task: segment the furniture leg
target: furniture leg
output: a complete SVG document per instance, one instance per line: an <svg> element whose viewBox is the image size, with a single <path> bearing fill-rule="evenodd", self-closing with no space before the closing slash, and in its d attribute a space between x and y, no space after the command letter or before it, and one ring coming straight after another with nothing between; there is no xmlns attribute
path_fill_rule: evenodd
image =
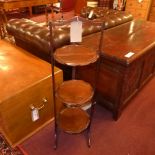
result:
<svg viewBox="0 0 155 155"><path fill-rule="evenodd" d="M29 10L29 14L31 18L32 16L32 6L29 6L28 8Z"/></svg>
<svg viewBox="0 0 155 155"><path fill-rule="evenodd" d="M55 122L55 127L54 140L54 149L56 150L57 149L58 137L58 131L57 124Z"/></svg>

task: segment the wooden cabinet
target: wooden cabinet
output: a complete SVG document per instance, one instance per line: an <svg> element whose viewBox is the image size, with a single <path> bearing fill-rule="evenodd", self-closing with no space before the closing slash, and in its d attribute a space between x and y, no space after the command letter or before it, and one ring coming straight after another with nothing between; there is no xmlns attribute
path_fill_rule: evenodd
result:
<svg viewBox="0 0 155 155"><path fill-rule="evenodd" d="M153 0L144 0L140 3L139 4L138 0L127 0L126 5L125 11L131 13L134 17L135 18L147 20L150 8L151 2Z"/></svg>
<svg viewBox="0 0 155 155"><path fill-rule="evenodd" d="M98 96L99 102L110 109L113 113L114 118L117 119L120 115L129 102L129 101L152 76L154 76L155 66L155 45L154 47L155 39L155 30L154 32L155 23L140 21L142 20L136 20L131 22L130 22L108 30L105 30L104 38L103 43L104 41L104 45L103 52L101 58L102 64L100 70L100 74L97 87L98 92ZM78 72L77 76L84 79L89 82L93 83L93 79L95 70L93 66L82 68L78 68ZM97 48L97 42L95 41L98 36L97 34L95 34L86 37L84 43L85 45L93 48Z"/></svg>
<svg viewBox="0 0 155 155"><path fill-rule="evenodd" d="M152 0L152 2L150 8L148 20L154 22L155 22L155 0Z"/></svg>
<svg viewBox="0 0 155 155"><path fill-rule="evenodd" d="M1 91L0 98L0 130L4 135L7 139L10 145L14 146L30 136L48 123L53 119L53 107L51 83L51 69L50 64L34 56L23 50L4 41L0 40L0 47L1 45L0 54L1 58L0 73L0 87ZM57 87L62 81L62 72L59 68L55 68L56 83ZM32 118L32 114L36 115L34 110L37 110L39 114L39 119L34 122ZM57 102L57 105L62 105Z"/></svg>

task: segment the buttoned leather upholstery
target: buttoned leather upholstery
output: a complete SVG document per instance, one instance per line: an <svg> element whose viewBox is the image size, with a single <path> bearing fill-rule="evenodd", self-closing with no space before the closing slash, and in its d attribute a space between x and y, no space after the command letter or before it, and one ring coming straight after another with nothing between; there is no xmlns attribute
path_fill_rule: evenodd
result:
<svg viewBox="0 0 155 155"><path fill-rule="evenodd" d="M91 18L93 20L104 20L105 22L105 29L106 29L122 24L132 20L133 18L132 14L127 13L123 11L119 11L110 9L104 9L101 7L94 8L88 7L87 8L83 8L81 12L81 16L84 17L88 17L90 12L93 11L93 14Z"/></svg>
<svg viewBox="0 0 155 155"><path fill-rule="evenodd" d="M28 19L11 19L7 24L7 29L8 33L14 36L17 45L38 56L47 61L51 60L50 59L49 35L49 29L46 25L37 23ZM132 15L127 13L118 11L110 10L104 10L99 8L94 11L96 16L94 20L101 20L105 21L105 29L107 29L127 22L132 20ZM53 43L54 48L62 47L64 45L69 44L69 29L66 25L66 27L59 28L55 30L55 34L54 45ZM100 28L99 26L89 25L84 25L83 28L83 35L89 35L93 33L97 32L101 29ZM80 15L85 16L84 13L85 11L83 10L82 14Z"/></svg>

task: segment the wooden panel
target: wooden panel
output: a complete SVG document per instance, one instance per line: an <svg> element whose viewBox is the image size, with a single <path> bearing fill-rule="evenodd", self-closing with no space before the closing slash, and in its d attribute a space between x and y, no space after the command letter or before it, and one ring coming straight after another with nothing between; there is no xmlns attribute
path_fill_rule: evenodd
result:
<svg viewBox="0 0 155 155"><path fill-rule="evenodd" d="M27 135L34 131L35 130L39 127L43 125L48 121L52 119L52 110L51 101L52 99L50 94L51 90L51 88L49 84L50 83L50 79L46 79L48 80L43 81L36 85L32 87L27 89L5 101L0 106L3 125L2 128L4 132L5 135L9 141L11 145L14 145L20 141ZM41 100L45 97L48 101L48 102L42 110L40 110L39 115L40 113L40 118L38 121L34 122L32 121L31 116L31 112L30 105L32 104L36 107L43 105L43 101Z"/></svg>
<svg viewBox="0 0 155 155"><path fill-rule="evenodd" d="M122 96L120 100L122 108L132 96L132 94L133 96L139 87L141 75L143 72L143 59L140 58L136 60L127 67L125 72L124 73L124 79L123 83L124 83L122 90Z"/></svg>
<svg viewBox="0 0 155 155"><path fill-rule="evenodd" d="M155 48L151 49L150 49L146 55L145 53L144 60L143 73L141 79L141 83L140 81L141 85L145 84L150 76L152 76L153 73L155 68Z"/></svg>

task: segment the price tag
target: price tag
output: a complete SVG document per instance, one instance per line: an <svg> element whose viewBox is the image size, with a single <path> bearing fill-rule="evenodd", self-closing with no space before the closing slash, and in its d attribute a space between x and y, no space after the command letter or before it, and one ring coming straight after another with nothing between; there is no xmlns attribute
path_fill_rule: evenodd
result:
<svg viewBox="0 0 155 155"><path fill-rule="evenodd" d="M88 16L89 19L91 19L93 15L94 11L92 10L91 10Z"/></svg>
<svg viewBox="0 0 155 155"><path fill-rule="evenodd" d="M129 58L135 54L136 53L130 52L126 54L125 57Z"/></svg>
<svg viewBox="0 0 155 155"><path fill-rule="evenodd" d="M39 112L37 108L33 108L35 109L32 109L31 113L32 121L34 122L38 120L39 118Z"/></svg>
<svg viewBox="0 0 155 155"><path fill-rule="evenodd" d="M77 21L79 20L71 22L70 35L70 42L81 42L82 40L82 21Z"/></svg>

